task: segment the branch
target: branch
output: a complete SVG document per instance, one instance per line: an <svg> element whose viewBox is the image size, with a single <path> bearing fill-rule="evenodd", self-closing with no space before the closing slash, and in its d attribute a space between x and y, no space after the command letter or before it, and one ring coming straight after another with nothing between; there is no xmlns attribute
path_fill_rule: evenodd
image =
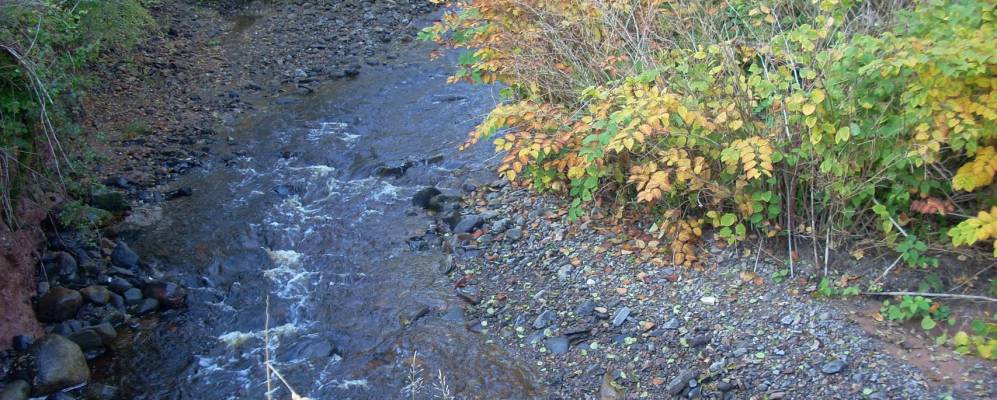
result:
<svg viewBox="0 0 997 400"><path fill-rule="evenodd" d="M940 293L916 292L907 292L904 291L900 292L863 292L862 295L873 296L920 296L925 297L948 298L968 300L979 300L993 302L997 303L997 299L984 296Z"/></svg>

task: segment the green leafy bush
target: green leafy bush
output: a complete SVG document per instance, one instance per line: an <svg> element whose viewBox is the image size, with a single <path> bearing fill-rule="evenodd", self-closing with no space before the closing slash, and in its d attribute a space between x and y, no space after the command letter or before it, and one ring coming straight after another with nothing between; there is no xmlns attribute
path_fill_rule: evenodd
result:
<svg viewBox="0 0 997 400"><path fill-rule="evenodd" d="M994 176L997 171L997 49L993 44L995 8L993 1L868 2L845 0L734 0L727 2L639 0L596 1L540 0L469 0L450 2L454 9L421 36L455 47L468 49L453 80L506 83L507 102L496 107L472 134L466 146L490 138L506 154L499 167L501 175L545 191L563 192L572 198L568 216L582 218L592 205L616 209L618 217L653 216L657 233L675 265L697 266L701 259L694 253L703 227L710 227L725 241L743 240L749 232L785 239L793 260L796 238L807 237L832 246L876 232L912 266L938 265L928 253L932 248L967 245L997 237Z"/></svg>
<svg viewBox="0 0 997 400"><path fill-rule="evenodd" d="M86 83L86 67L107 51L133 46L145 37L153 20L137 0L83 0L74 2L18 0L0 3L0 157L4 172L0 181L4 203L9 210L12 198L16 198L22 179L29 174L37 178L54 176L64 180L72 167L70 161L77 158L71 148L79 131L68 111L77 104ZM12 217L8 211L5 219L8 223Z"/></svg>

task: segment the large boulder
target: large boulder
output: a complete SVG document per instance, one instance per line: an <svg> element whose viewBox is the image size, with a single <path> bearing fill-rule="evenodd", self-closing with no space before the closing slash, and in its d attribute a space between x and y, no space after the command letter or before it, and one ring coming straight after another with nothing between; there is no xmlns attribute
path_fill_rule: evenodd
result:
<svg viewBox="0 0 997 400"><path fill-rule="evenodd" d="M54 393L66 388L85 383L89 380L90 374L83 352L77 344L67 338L57 335L50 335L35 343L29 350L31 361L31 382L33 390L33 395L39 396Z"/></svg>
<svg viewBox="0 0 997 400"><path fill-rule="evenodd" d="M78 312L83 301L82 295L78 291L62 287L54 287L39 299L38 306L37 315L40 320L46 322L60 322L74 317Z"/></svg>

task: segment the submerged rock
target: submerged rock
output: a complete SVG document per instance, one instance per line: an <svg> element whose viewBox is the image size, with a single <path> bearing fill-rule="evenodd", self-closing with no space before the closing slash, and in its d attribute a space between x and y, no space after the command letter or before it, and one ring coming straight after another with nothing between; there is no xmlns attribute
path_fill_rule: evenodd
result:
<svg viewBox="0 0 997 400"><path fill-rule="evenodd" d="M145 286L143 293L145 297L157 300L162 307L169 308L177 308L184 305L186 297L186 293L184 289L175 283L169 282L154 282Z"/></svg>

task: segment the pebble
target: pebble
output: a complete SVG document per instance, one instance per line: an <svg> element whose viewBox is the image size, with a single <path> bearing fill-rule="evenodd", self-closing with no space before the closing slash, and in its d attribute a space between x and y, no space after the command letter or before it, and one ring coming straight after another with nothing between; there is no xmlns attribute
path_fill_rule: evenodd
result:
<svg viewBox="0 0 997 400"><path fill-rule="evenodd" d="M142 291L136 288L130 288L123 293L123 297L127 305L133 305L137 304L141 302L143 298Z"/></svg>
<svg viewBox="0 0 997 400"><path fill-rule="evenodd" d="M688 384L690 380L694 380L697 375L694 371L688 370L683 370L674 378L669 382L666 388L666 391L673 396L677 395L683 391Z"/></svg>
<svg viewBox="0 0 997 400"><path fill-rule="evenodd" d="M612 319L612 324L617 327L621 326L626 320L629 316L631 312L630 308L625 306L617 310Z"/></svg>
<svg viewBox="0 0 997 400"><path fill-rule="evenodd" d="M667 321L663 324L661 326L662 329L670 330L674 330L679 328L681 325L681 323L677 318L673 317Z"/></svg>
<svg viewBox="0 0 997 400"><path fill-rule="evenodd" d="M568 338L563 336L557 336L559 337L550 338L545 341L545 345L548 350L553 354L562 354L567 352L570 346L570 342Z"/></svg>
<svg viewBox="0 0 997 400"><path fill-rule="evenodd" d="M80 290L80 292L85 299L90 302L99 305L107 304L111 298L111 291L104 286L98 285L92 285Z"/></svg>
<svg viewBox="0 0 997 400"><path fill-rule="evenodd" d="M454 227L453 232L456 233L469 233L479 228L484 223L484 219L479 215L473 215L464 216L456 226Z"/></svg>
<svg viewBox="0 0 997 400"><path fill-rule="evenodd" d="M820 370L825 374L829 375L838 373L842 371L846 368L847 364L842 360L836 360L825 363Z"/></svg>
<svg viewBox="0 0 997 400"><path fill-rule="evenodd" d="M548 309L540 313L534 321L532 325L534 329L542 329L549 325L557 319L557 314L553 311Z"/></svg>
<svg viewBox="0 0 997 400"><path fill-rule="evenodd" d="M524 236L523 230L520 228L513 228L506 231L505 236L506 239L512 241L517 241L521 240Z"/></svg>
<svg viewBox="0 0 997 400"><path fill-rule="evenodd" d="M473 305L477 305L480 301L481 297L480 289L476 286L468 286L460 288L456 290L458 297Z"/></svg>

